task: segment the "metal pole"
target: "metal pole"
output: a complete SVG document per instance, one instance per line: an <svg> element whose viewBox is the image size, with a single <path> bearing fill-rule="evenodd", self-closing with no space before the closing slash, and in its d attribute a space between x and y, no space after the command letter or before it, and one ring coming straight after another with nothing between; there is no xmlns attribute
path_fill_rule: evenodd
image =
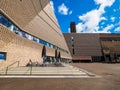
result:
<svg viewBox="0 0 120 90"><path fill-rule="evenodd" d="M7 66L5 74L7 75L8 69L8 68Z"/></svg>
<svg viewBox="0 0 120 90"><path fill-rule="evenodd" d="M31 64L30 71L30 75L32 75L32 66Z"/></svg>
<svg viewBox="0 0 120 90"><path fill-rule="evenodd" d="M19 60L18 62L18 68L19 66Z"/></svg>

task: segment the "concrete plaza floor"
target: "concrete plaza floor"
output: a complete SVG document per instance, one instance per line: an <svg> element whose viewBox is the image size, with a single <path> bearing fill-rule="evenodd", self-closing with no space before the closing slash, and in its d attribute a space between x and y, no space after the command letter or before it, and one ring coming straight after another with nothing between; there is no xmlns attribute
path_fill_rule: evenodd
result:
<svg viewBox="0 0 120 90"><path fill-rule="evenodd" d="M103 76L100 78L87 78L65 79L47 79L33 78L23 79L19 78L17 79L13 78L9 79L0 79L0 90L120 90L120 64L112 64L96 63L76 63L71 65L76 66L85 69L98 75Z"/></svg>

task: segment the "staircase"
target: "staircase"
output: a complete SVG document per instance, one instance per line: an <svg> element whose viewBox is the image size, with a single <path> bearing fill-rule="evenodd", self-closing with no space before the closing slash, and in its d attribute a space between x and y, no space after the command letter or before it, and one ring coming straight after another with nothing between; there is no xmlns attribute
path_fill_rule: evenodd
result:
<svg viewBox="0 0 120 90"><path fill-rule="evenodd" d="M85 72L80 70L79 68L71 66L71 65L63 63L63 67L12 67L7 70L7 71L6 73L6 69L0 70L0 75L34 75L41 76L45 75L46 76L50 75L55 76L63 76L61 75L68 76L87 76L89 75Z"/></svg>

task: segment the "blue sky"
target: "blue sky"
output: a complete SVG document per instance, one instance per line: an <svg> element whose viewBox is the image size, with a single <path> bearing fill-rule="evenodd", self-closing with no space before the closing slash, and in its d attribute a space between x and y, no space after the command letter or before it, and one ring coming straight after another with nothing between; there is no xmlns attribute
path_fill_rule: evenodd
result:
<svg viewBox="0 0 120 90"><path fill-rule="evenodd" d="M72 21L76 22L77 33L120 33L120 0L51 0L50 2L53 7L54 11L56 16L61 29L63 33L68 33L70 29L69 30L70 24L71 20Z"/></svg>

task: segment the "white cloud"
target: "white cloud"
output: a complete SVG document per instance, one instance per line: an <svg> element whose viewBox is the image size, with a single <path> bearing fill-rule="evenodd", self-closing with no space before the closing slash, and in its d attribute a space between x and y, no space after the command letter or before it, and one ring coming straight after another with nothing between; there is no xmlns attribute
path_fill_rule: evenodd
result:
<svg viewBox="0 0 120 90"><path fill-rule="evenodd" d="M79 19L82 21L76 25L77 31L78 32L82 32L93 33L97 32L95 33L100 32L99 29L100 28L99 23L103 20L108 20L106 18L102 16L105 12L105 8L108 7L112 6L112 4L113 4L115 0L94 0L96 4L100 4L100 7L97 9L92 10L88 12L87 13L82 15L83 16L79 16ZM101 32L103 31L104 32L108 31L110 28L110 26L107 27L103 30ZM111 27L113 27L112 25Z"/></svg>
<svg viewBox="0 0 120 90"><path fill-rule="evenodd" d="M63 15L69 15L67 14L71 15L72 13L71 9L69 12L69 8L63 3L59 6L58 7L58 12Z"/></svg>
<svg viewBox="0 0 120 90"><path fill-rule="evenodd" d="M94 28L95 27L98 25L100 20L101 20L100 15L100 13L96 10L92 10L94 11L91 11L86 14L82 16L79 16L79 19L83 21L81 22L85 23L80 25L83 25L84 28L87 29L88 32L92 32L92 31Z"/></svg>
<svg viewBox="0 0 120 90"><path fill-rule="evenodd" d="M107 20L107 18L103 17L101 17L101 20Z"/></svg>
<svg viewBox="0 0 120 90"><path fill-rule="evenodd" d="M111 33L110 30L115 26L112 24L110 25L109 25L103 29L102 30L98 30L98 31L92 33Z"/></svg>
<svg viewBox="0 0 120 90"><path fill-rule="evenodd" d="M62 3L63 4L58 7L58 12L64 15L68 15L68 8L64 5L66 4Z"/></svg>
<svg viewBox="0 0 120 90"><path fill-rule="evenodd" d="M115 31L116 32L120 32L120 26L116 28Z"/></svg>
<svg viewBox="0 0 120 90"><path fill-rule="evenodd" d="M76 32L78 33L83 31L84 29L83 24L82 23L78 23L76 26L76 30L77 28Z"/></svg>
<svg viewBox="0 0 120 90"><path fill-rule="evenodd" d="M102 22L101 25L104 25L105 23L106 22Z"/></svg>
<svg viewBox="0 0 120 90"><path fill-rule="evenodd" d="M109 25L102 30L102 32L106 33L111 31L108 30L110 30L115 26L112 24L110 25Z"/></svg>
<svg viewBox="0 0 120 90"><path fill-rule="evenodd" d="M115 21L115 17L111 17L111 21L114 22Z"/></svg>
<svg viewBox="0 0 120 90"><path fill-rule="evenodd" d="M96 4L100 4L106 6L111 6L113 4L114 0L94 0Z"/></svg>
<svg viewBox="0 0 120 90"><path fill-rule="evenodd" d="M53 1L50 1L50 4L53 10L56 10L54 9L54 5Z"/></svg>
<svg viewBox="0 0 120 90"><path fill-rule="evenodd" d="M72 11L70 11L69 13L71 16L72 12Z"/></svg>
<svg viewBox="0 0 120 90"><path fill-rule="evenodd" d="M119 22L115 24L116 26L120 26L120 20Z"/></svg>

